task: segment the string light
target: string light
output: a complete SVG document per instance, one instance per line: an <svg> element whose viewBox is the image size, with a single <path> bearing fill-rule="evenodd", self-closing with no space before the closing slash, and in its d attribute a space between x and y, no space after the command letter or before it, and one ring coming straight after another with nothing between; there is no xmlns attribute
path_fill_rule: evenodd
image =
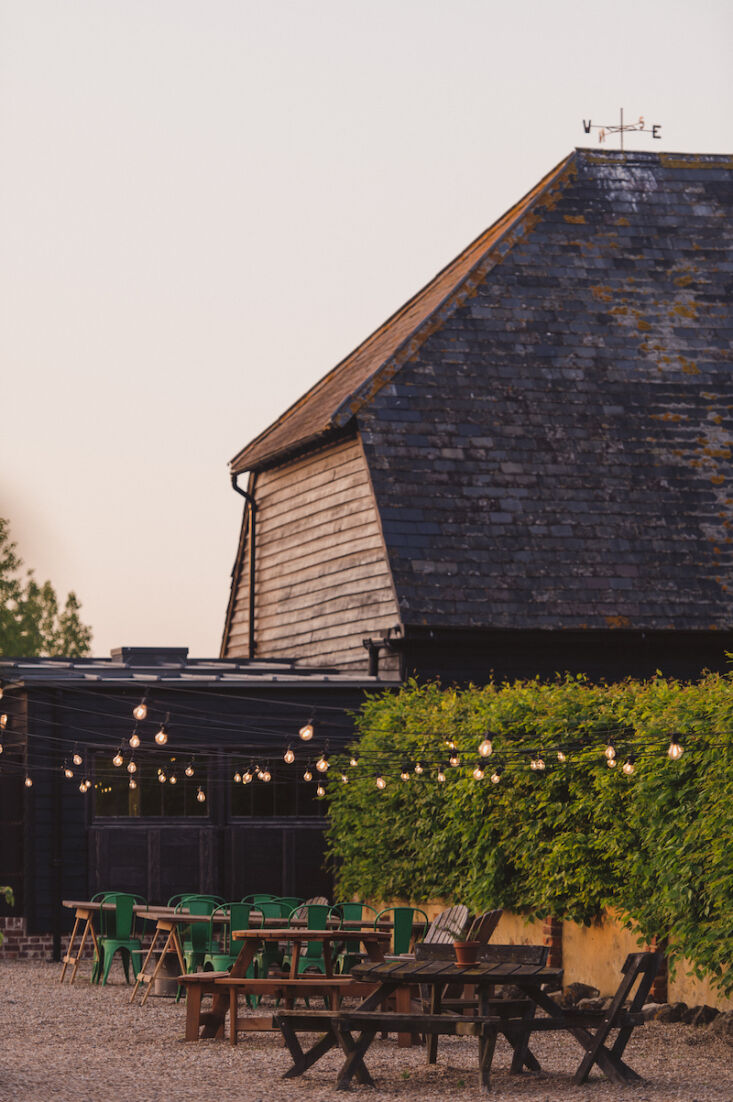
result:
<svg viewBox="0 0 733 1102"><path fill-rule="evenodd" d="M233 779L234 783L241 783L242 781L242 777L241 773L238 771L234 773Z"/></svg>
<svg viewBox="0 0 733 1102"><path fill-rule="evenodd" d="M545 771L545 763L541 756L539 756L530 760L530 768L535 771Z"/></svg>
<svg viewBox="0 0 733 1102"><path fill-rule="evenodd" d="M557 753L557 759L560 764L567 762L567 757L565 753L560 749Z"/></svg>
<svg viewBox="0 0 733 1102"><path fill-rule="evenodd" d="M263 782L268 783L271 781L271 773L267 764L266 763L265 769L260 774L260 778Z"/></svg>
<svg viewBox="0 0 733 1102"><path fill-rule="evenodd" d="M161 725L154 737L156 744L162 746L166 744L168 739L167 725L171 714L167 713L165 721Z"/></svg>
<svg viewBox="0 0 733 1102"><path fill-rule="evenodd" d="M324 751L319 759L316 764L316 768L319 772L324 773L328 771L329 765L328 756L326 751Z"/></svg>
<svg viewBox="0 0 733 1102"><path fill-rule="evenodd" d="M3 746L1 742L0 743L0 755L3 751Z"/></svg>
<svg viewBox="0 0 733 1102"><path fill-rule="evenodd" d="M192 777L194 774L194 770L193 761L190 761L188 765L186 766L185 771L185 775L188 777Z"/></svg>
<svg viewBox="0 0 733 1102"><path fill-rule="evenodd" d="M79 784L79 789L80 793L85 794L87 790L86 783L84 780Z"/></svg>
<svg viewBox="0 0 733 1102"><path fill-rule="evenodd" d="M81 765L83 760L81 755L78 752L76 748L75 749L72 758L73 764L77 766Z"/></svg>
<svg viewBox="0 0 733 1102"><path fill-rule="evenodd" d="M293 750L289 745L283 756L285 762L289 764L293 763L295 759L295 755Z"/></svg>
<svg viewBox="0 0 733 1102"><path fill-rule="evenodd" d="M129 788L132 789L136 789L137 787L137 781L132 777L130 777L129 782Z"/></svg>
<svg viewBox="0 0 733 1102"><path fill-rule="evenodd" d="M8 720L8 715L4 713L0 715L0 729L4 730L7 726Z"/></svg>
<svg viewBox="0 0 733 1102"><path fill-rule="evenodd" d="M484 769L481 763L477 762L473 770L472 775L475 780L479 781L484 778Z"/></svg>
<svg viewBox="0 0 733 1102"><path fill-rule="evenodd" d="M206 795L201 786L199 786L197 792L196 798L198 802L203 803L206 799Z"/></svg>
<svg viewBox="0 0 733 1102"><path fill-rule="evenodd" d="M29 774L25 776L25 782L24 780L25 787L29 788L33 786L33 781Z"/></svg>
<svg viewBox="0 0 733 1102"><path fill-rule="evenodd" d="M455 742L451 739L446 739L445 744L448 749L452 751L456 750L456 746Z"/></svg>
<svg viewBox="0 0 733 1102"><path fill-rule="evenodd" d="M606 759L607 766L611 768L615 768L617 764L616 756Z"/></svg>
<svg viewBox="0 0 733 1102"><path fill-rule="evenodd" d="M381 790L384 790L386 786L386 782L383 776L380 773L376 778L376 787Z"/></svg>
<svg viewBox="0 0 733 1102"><path fill-rule="evenodd" d="M172 786L173 785L177 784L178 779L177 776L174 771L169 777L169 782Z"/></svg>
<svg viewBox="0 0 733 1102"><path fill-rule="evenodd" d="M137 771L137 765L134 759L135 758L131 758L127 766L128 773L133 774Z"/></svg>
<svg viewBox="0 0 733 1102"><path fill-rule="evenodd" d="M606 758L609 762L614 760L616 756L616 751L613 742L613 740L609 740L608 744L604 750L604 754Z"/></svg>
<svg viewBox="0 0 733 1102"><path fill-rule="evenodd" d="M129 744L131 748L135 749L140 746L140 739L136 727L129 739Z"/></svg>
<svg viewBox="0 0 733 1102"><path fill-rule="evenodd" d="M167 775L162 769L158 769L158 781L163 784L167 781Z"/></svg>
<svg viewBox="0 0 733 1102"><path fill-rule="evenodd" d="M481 757L487 758L492 754L493 748L492 741L488 737L484 737L478 748L478 751Z"/></svg>
<svg viewBox="0 0 733 1102"><path fill-rule="evenodd" d="M314 730L312 719L311 719L299 729L299 737L304 741L309 741L313 738Z"/></svg>
<svg viewBox="0 0 733 1102"><path fill-rule="evenodd" d="M146 700L147 698L147 694L145 694L140 702L133 710L133 717L138 721L142 721L146 719L148 711Z"/></svg>
<svg viewBox="0 0 733 1102"><path fill-rule="evenodd" d="M74 775L73 771L65 761L64 768L64 774L67 779L72 779Z"/></svg>
<svg viewBox="0 0 733 1102"><path fill-rule="evenodd" d="M684 752L684 750L679 740L679 736L676 734L672 734L670 744L667 753L670 759L674 761L679 760Z"/></svg>
<svg viewBox="0 0 733 1102"><path fill-rule="evenodd" d="M325 789L323 785L319 783L317 787L316 792L317 797L323 797L325 794Z"/></svg>
<svg viewBox="0 0 733 1102"><path fill-rule="evenodd" d="M622 770L624 774L628 775L632 775L635 771L635 759L634 755L629 755L622 766Z"/></svg>
<svg viewBox="0 0 733 1102"><path fill-rule="evenodd" d="M357 766L359 762L359 754L352 754L350 761L350 766L353 767Z"/></svg>
<svg viewBox="0 0 733 1102"><path fill-rule="evenodd" d="M310 782L313 778L313 774L311 770L310 763L308 763L304 772L303 778L306 782Z"/></svg>
<svg viewBox="0 0 733 1102"><path fill-rule="evenodd" d="M116 753L112 760L115 767L120 767L123 763L123 756L120 748L119 747Z"/></svg>
<svg viewBox="0 0 733 1102"><path fill-rule="evenodd" d="M440 765L437 774L437 782L445 782L446 778L443 765Z"/></svg>
<svg viewBox="0 0 733 1102"><path fill-rule="evenodd" d="M408 763L404 762L402 766L400 776L403 781L408 781L410 778L410 771Z"/></svg>
<svg viewBox="0 0 733 1102"><path fill-rule="evenodd" d="M415 763L414 772L418 775L422 775L424 771L423 763L419 760Z"/></svg>
<svg viewBox="0 0 733 1102"><path fill-rule="evenodd" d="M253 778L253 774L251 769L247 769L242 776L242 780L243 784L247 784L251 783Z"/></svg>
<svg viewBox="0 0 733 1102"><path fill-rule="evenodd" d="M349 778L347 774L345 773L341 773L340 778L343 783L348 783Z"/></svg>
<svg viewBox="0 0 733 1102"><path fill-rule="evenodd" d="M493 784L498 784L501 779L501 775L503 771L501 766L496 766L492 774L491 775L490 779Z"/></svg>
<svg viewBox="0 0 733 1102"><path fill-rule="evenodd" d="M449 763L452 767L456 767L460 765L460 759L459 755L454 751L449 758Z"/></svg>

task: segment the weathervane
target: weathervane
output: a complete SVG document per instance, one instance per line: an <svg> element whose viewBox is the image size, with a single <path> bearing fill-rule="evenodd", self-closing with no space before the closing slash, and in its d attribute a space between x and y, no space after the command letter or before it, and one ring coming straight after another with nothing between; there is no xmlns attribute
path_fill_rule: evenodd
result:
<svg viewBox="0 0 733 1102"><path fill-rule="evenodd" d="M623 117L623 108L620 108L620 121L618 125L608 125L602 126L592 124L591 120L582 120L584 130L587 135L593 129L597 129L599 142L603 143L608 135L619 134L621 151L623 151L623 138L624 132L641 132L650 133L654 139L661 139L661 124L654 124L646 129L644 117L640 116L637 122L629 124L624 124Z"/></svg>

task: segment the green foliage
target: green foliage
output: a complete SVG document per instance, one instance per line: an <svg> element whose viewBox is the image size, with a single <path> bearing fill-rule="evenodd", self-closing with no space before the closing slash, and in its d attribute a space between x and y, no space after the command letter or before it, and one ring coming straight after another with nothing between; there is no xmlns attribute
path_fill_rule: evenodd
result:
<svg viewBox="0 0 733 1102"><path fill-rule="evenodd" d="M14 893L12 888L7 886L0 886L0 898L2 898L7 905L14 905ZM2 931L0 929L0 945L2 945L4 939Z"/></svg>
<svg viewBox="0 0 733 1102"><path fill-rule="evenodd" d="M90 652L92 630L80 620L80 602L72 591L68 594L64 607L60 608L56 593L50 581L38 584L31 569L22 575L22 562L11 539L9 522L0 516L0 656L63 656L72 658L81 657Z"/></svg>
<svg viewBox="0 0 733 1102"><path fill-rule="evenodd" d="M597 686L570 676L550 684L533 681L458 690L410 682L398 692L369 698L357 719L359 765L334 762L328 789L330 808L329 846L341 896L422 900L438 897L463 902L478 910L499 906L588 923L606 908L616 908L643 939L670 938L670 955L684 956L728 991L733 989L733 866L730 847L733 800L733 678L710 674L694 685L662 679ZM478 743L491 730L494 749L482 782L472 778ZM400 781L400 762L430 761L423 775ZM670 732L682 732L685 752L678 762L667 758ZM603 751L612 736L617 749L618 767L609 769ZM456 743L461 766L448 767L448 740ZM634 776L623 775L621 764L630 752L636 756ZM542 754L545 771L531 771L528 758ZM491 783L489 776L500 760L504 767L499 784ZM445 762L446 782L436 781L437 763ZM378 792L374 778L381 769L388 783ZM557 761L557 748L568 750L567 764ZM341 769L350 777L347 785L338 780Z"/></svg>

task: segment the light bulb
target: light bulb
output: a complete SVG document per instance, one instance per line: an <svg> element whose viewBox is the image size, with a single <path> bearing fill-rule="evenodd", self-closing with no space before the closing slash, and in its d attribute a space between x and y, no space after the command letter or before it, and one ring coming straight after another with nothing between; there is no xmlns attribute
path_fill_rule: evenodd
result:
<svg viewBox="0 0 733 1102"><path fill-rule="evenodd" d="M129 781L129 788L132 789L136 789L137 787L137 782L135 779L131 777Z"/></svg>
<svg viewBox="0 0 733 1102"><path fill-rule="evenodd" d="M344 783L348 783L348 779L349 779L346 773L341 773L341 781Z"/></svg>
<svg viewBox="0 0 733 1102"><path fill-rule="evenodd" d="M28 775L26 775L24 783L27 788L28 788L32 787L33 783L32 778Z"/></svg>
<svg viewBox="0 0 733 1102"><path fill-rule="evenodd" d="M415 765L414 770L417 775L422 775L424 771L424 768L421 761L418 760Z"/></svg>
<svg viewBox="0 0 733 1102"><path fill-rule="evenodd" d="M673 760L679 760L684 751L682 746L679 741L677 735L672 735L669 747L667 752L670 759Z"/></svg>
<svg viewBox="0 0 733 1102"><path fill-rule="evenodd" d="M438 768L437 778L438 782L443 782L447 779L442 765Z"/></svg>
<svg viewBox="0 0 733 1102"><path fill-rule="evenodd" d="M167 779L167 776L165 772L161 770L158 774L158 779L159 783L165 783Z"/></svg>
<svg viewBox="0 0 733 1102"><path fill-rule="evenodd" d="M403 781L408 781L410 777L410 773L408 764L404 763L401 771L400 776Z"/></svg>
<svg viewBox="0 0 733 1102"><path fill-rule="evenodd" d="M322 784L318 784L316 791L317 797L323 797L325 794L325 789Z"/></svg>
<svg viewBox="0 0 733 1102"><path fill-rule="evenodd" d="M605 757L609 760L615 759L616 753L615 747L610 740L604 751Z"/></svg>
<svg viewBox="0 0 733 1102"><path fill-rule="evenodd" d="M140 739L136 731L134 731L129 740L129 744L131 748L135 749L140 746Z"/></svg>
<svg viewBox="0 0 733 1102"><path fill-rule="evenodd" d="M445 739L445 743L448 749L452 751L456 749L456 745L454 741L450 739Z"/></svg>
<svg viewBox="0 0 733 1102"><path fill-rule="evenodd" d="M480 755L485 758L490 756L493 750L493 744L489 738L485 737L479 745L478 750Z"/></svg>
<svg viewBox="0 0 733 1102"><path fill-rule="evenodd" d="M82 793L86 793L87 789L86 788L86 784L83 780L82 782L79 786L79 791Z"/></svg>
<svg viewBox="0 0 733 1102"><path fill-rule="evenodd" d="M241 773L237 771L234 775L233 779L235 783L241 783L242 781L242 777Z"/></svg>
<svg viewBox="0 0 733 1102"><path fill-rule="evenodd" d="M264 771L260 774L260 778L263 782L267 783L271 781L271 774L270 769L266 767Z"/></svg>
<svg viewBox="0 0 733 1102"><path fill-rule="evenodd" d="M0 753L4 752L3 751L3 747L1 742L0 744Z"/></svg>
<svg viewBox="0 0 733 1102"><path fill-rule="evenodd" d="M327 758L324 754L316 763L316 767L319 772L323 773L327 772L329 767L329 763Z"/></svg>
<svg viewBox="0 0 733 1102"><path fill-rule="evenodd" d="M565 763L567 759L566 754L561 750L557 752L557 759L559 763Z"/></svg>
<svg viewBox="0 0 733 1102"><path fill-rule="evenodd" d="M73 775L73 770L67 766L67 767L64 768L64 774L67 779L69 779L73 778L74 774Z"/></svg>
<svg viewBox="0 0 733 1102"><path fill-rule="evenodd" d="M449 759L449 762L452 767L457 767L460 763L460 756L456 753L452 753Z"/></svg>
<svg viewBox="0 0 733 1102"><path fill-rule="evenodd" d="M309 766L307 766L305 771L303 775L303 779L308 782L313 779L313 774Z"/></svg>
<svg viewBox="0 0 733 1102"><path fill-rule="evenodd" d="M617 764L616 757L606 758L606 763L608 767L612 768L616 767Z"/></svg>
<svg viewBox="0 0 733 1102"><path fill-rule="evenodd" d="M376 785L378 789L383 790L386 786L386 782L383 776L381 774L376 777Z"/></svg>
<svg viewBox="0 0 733 1102"><path fill-rule="evenodd" d="M358 764L359 759L358 755L352 755L350 759L350 766L355 768Z"/></svg>
<svg viewBox="0 0 733 1102"><path fill-rule="evenodd" d="M177 784L177 777L175 773L174 773L169 776L169 783L173 785Z"/></svg>
<svg viewBox="0 0 733 1102"><path fill-rule="evenodd" d="M478 781L484 779L484 770L481 764L477 763L472 773L473 778Z"/></svg>
<svg viewBox="0 0 733 1102"><path fill-rule="evenodd" d="M127 770L131 775L137 771L137 765L135 761L131 760L127 766Z"/></svg>
<svg viewBox="0 0 733 1102"><path fill-rule="evenodd" d="M284 761L289 764L293 763L295 759L295 755L290 745L284 753Z"/></svg>
<svg viewBox="0 0 733 1102"><path fill-rule="evenodd" d="M78 752L74 752L72 760L74 764L78 766L82 764L82 758Z"/></svg>
<svg viewBox="0 0 733 1102"><path fill-rule="evenodd" d="M635 760L633 755L630 755L623 764L622 769L623 773L627 775L632 775L635 771Z"/></svg>
<svg viewBox="0 0 733 1102"><path fill-rule="evenodd" d="M123 756L119 748L112 760L115 767L120 767L123 763Z"/></svg>
<svg viewBox="0 0 733 1102"><path fill-rule="evenodd" d="M245 785L251 783L253 776L251 771L247 769L242 776L242 781Z"/></svg>
<svg viewBox="0 0 733 1102"><path fill-rule="evenodd" d="M536 770L541 771L545 770L545 764L544 760L540 757L538 757L535 762L535 766Z"/></svg>
<svg viewBox="0 0 733 1102"><path fill-rule="evenodd" d="M144 699L133 709L133 715L135 719L139 721L143 721L147 716L147 706Z"/></svg>
<svg viewBox="0 0 733 1102"><path fill-rule="evenodd" d="M0 729L4 729L7 727L8 719L8 715L4 713L0 715Z"/></svg>
<svg viewBox="0 0 733 1102"><path fill-rule="evenodd" d="M206 796L202 788L199 786L196 797L198 802L202 803L206 801Z"/></svg>
<svg viewBox="0 0 733 1102"><path fill-rule="evenodd" d="M185 773L187 777L192 777L194 774L194 770L193 766L190 762L185 769Z"/></svg>
<svg viewBox="0 0 733 1102"><path fill-rule="evenodd" d="M502 770L501 767L496 767L494 771L491 775L490 779L493 784L497 784L500 782Z"/></svg>
<svg viewBox="0 0 733 1102"><path fill-rule="evenodd" d="M155 741L158 745L162 746L166 744L168 740L168 736L164 723L155 735Z"/></svg>
<svg viewBox="0 0 733 1102"><path fill-rule="evenodd" d="M304 741L308 741L312 739L314 732L313 723L310 721L299 729L299 737Z"/></svg>

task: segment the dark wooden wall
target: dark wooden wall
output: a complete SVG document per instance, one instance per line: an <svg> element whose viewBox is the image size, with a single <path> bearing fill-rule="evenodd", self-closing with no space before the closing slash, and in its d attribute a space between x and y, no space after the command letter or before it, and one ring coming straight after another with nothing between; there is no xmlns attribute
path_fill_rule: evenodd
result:
<svg viewBox="0 0 733 1102"><path fill-rule="evenodd" d="M335 665L344 670L366 671L368 658L361 639L381 635L398 624L400 619L368 472L359 440L349 440L257 475L255 486L257 510L255 609L256 657L296 657L302 665ZM249 545L245 542L237 571L238 585L222 657L248 657L249 591ZM390 669L389 660L380 667L383 673Z"/></svg>

